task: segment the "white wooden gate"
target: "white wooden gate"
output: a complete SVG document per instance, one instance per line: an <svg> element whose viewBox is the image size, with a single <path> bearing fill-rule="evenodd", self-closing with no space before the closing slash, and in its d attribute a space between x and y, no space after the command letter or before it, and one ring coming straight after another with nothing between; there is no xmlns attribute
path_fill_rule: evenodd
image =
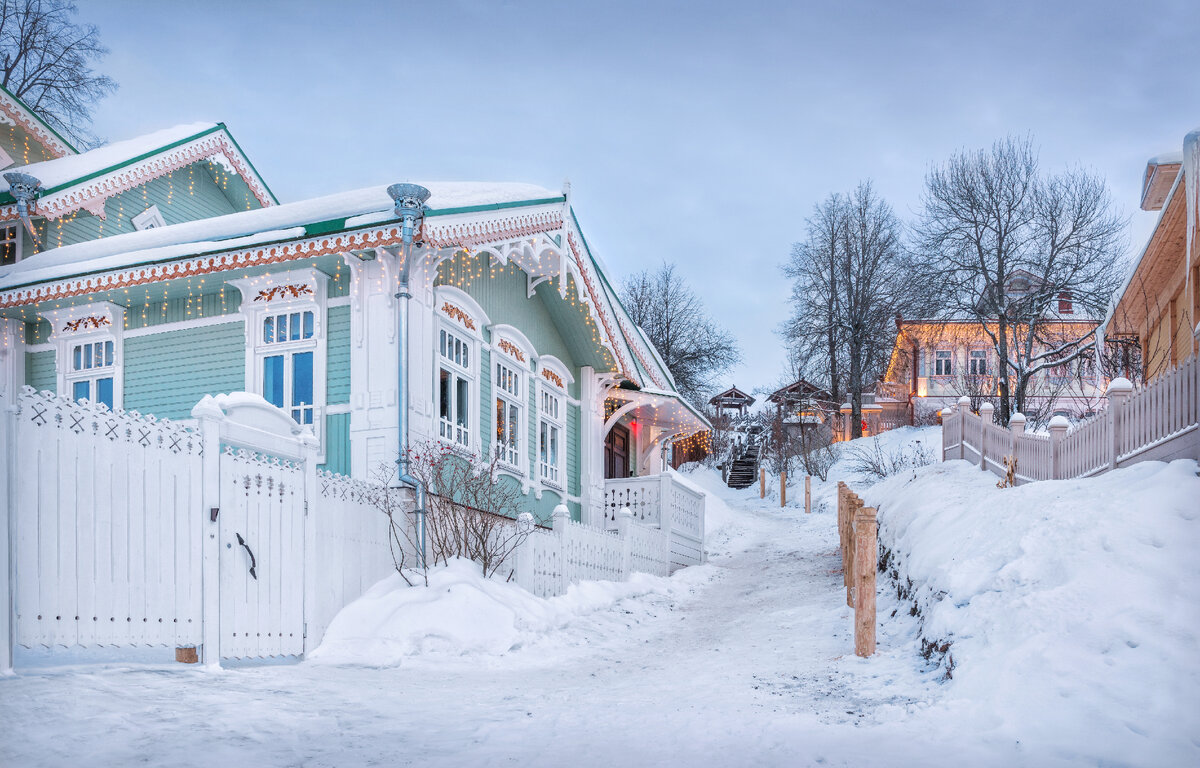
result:
<svg viewBox="0 0 1200 768"><path fill-rule="evenodd" d="M220 463L221 482L219 526L221 657L226 658L266 657L304 653L304 479L301 465L295 461L262 455L245 448L235 449L228 445L223 447Z"/></svg>
<svg viewBox="0 0 1200 768"><path fill-rule="evenodd" d="M209 512L206 530L204 565L206 585L214 585L205 597L204 656L207 663L219 663L217 659L302 655L305 651L305 617L312 569L305 569L306 552L313 546L306 501L315 482L315 441L310 430L305 432L285 413L257 396L241 393L203 399L193 410L209 455L219 455L218 462L206 462L204 491Z"/></svg>

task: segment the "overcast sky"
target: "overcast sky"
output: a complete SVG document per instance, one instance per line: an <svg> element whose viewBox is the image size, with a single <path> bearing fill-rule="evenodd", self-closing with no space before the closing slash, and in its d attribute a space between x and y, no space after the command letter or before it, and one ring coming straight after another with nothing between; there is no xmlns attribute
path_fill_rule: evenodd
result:
<svg viewBox="0 0 1200 768"><path fill-rule="evenodd" d="M527 181L555 189L569 176L583 231L617 278L665 260L675 262L717 320L737 335L745 360L727 379L746 390L777 382L785 360L775 330L787 314L788 287L778 270L816 201L869 177L904 219L918 208L925 170L959 148L980 148L1009 133L1034 135L1047 168L1079 163L1106 175L1117 203L1132 217L1131 248L1140 248L1153 218L1137 209L1146 158L1181 146L1184 133L1200 124L1200 65L1195 52L1200 13L1198 0L1054 3L776 2L354 2L269 3L259 1L86 2L80 18L98 24L111 53L102 66L122 87L98 106L94 130L111 141L198 119L225 122L282 202L397 180Z"/></svg>

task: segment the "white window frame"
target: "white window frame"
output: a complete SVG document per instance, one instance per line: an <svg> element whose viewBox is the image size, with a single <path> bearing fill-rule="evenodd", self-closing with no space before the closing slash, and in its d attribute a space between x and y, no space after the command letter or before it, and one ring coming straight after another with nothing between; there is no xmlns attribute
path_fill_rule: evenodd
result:
<svg viewBox="0 0 1200 768"><path fill-rule="evenodd" d="M939 349L934 351L934 362L933 377L944 378L953 376L953 361L954 355L952 350ZM941 362L945 360L944 372Z"/></svg>
<svg viewBox="0 0 1200 768"><path fill-rule="evenodd" d="M511 411L517 412L515 434L510 442L502 442L500 414L496 413L495 433L493 443L493 450L499 453L499 461L503 466L520 474L524 474L526 454L530 453L524 438L528 433L527 418L529 390L527 373L517 361L497 349L491 353L492 391L493 410L498 411L503 403L505 411L504 425L511 424ZM515 393L505 386L505 381L512 382Z"/></svg>
<svg viewBox="0 0 1200 768"><path fill-rule="evenodd" d="M430 436L448 446L454 452L473 457L483 457L486 443L483 427L481 377L491 374L481 369L482 351L485 345L482 331L490 326L490 320L476 301L465 292L452 286L436 286L432 292L430 349L431 370L429 375L430 397L428 401ZM455 432L447 437L442 426L440 376L444 367L467 382L467 397L468 411L465 423L466 441L458 441L457 422L452 422ZM444 366L440 348L440 336L443 331L450 333L466 345L470 355L469 366L465 369L449 361ZM423 412L421 404L417 403L413 405L419 415Z"/></svg>
<svg viewBox="0 0 1200 768"><path fill-rule="evenodd" d="M321 445L319 461L324 461L324 420L326 411L327 373L326 316L327 276L315 269L305 268L228 281L242 293L240 310L245 326L245 380L250 391L265 398L265 359L278 355L284 355L283 411L292 419L293 358L295 354L312 351L313 357L313 403L301 407L301 414L311 408L312 425L298 421L302 426L310 426ZM301 316L308 311L313 312L313 332L311 337L267 342L264 338L264 323L267 318L296 314Z"/></svg>
<svg viewBox="0 0 1200 768"><path fill-rule="evenodd" d="M988 351L985 349L970 349L968 352L967 367L968 375L973 376L985 376L992 375L987 371L990 368ZM983 372L975 371L976 366L975 363L979 360L983 360Z"/></svg>
<svg viewBox="0 0 1200 768"><path fill-rule="evenodd" d="M435 433L439 440L448 444L456 450L475 451L480 444L478 402L479 343L466 329L445 321L438 321L435 329L434 362L433 370L434 376L433 388ZM441 376L443 369L451 379L449 411L449 420L443 418ZM458 405L458 382L465 382L467 413L462 420ZM449 351L457 343L462 351Z"/></svg>
<svg viewBox="0 0 1200 768"><path fill-rule="evenodd" d="M574 379L565 365L554 356L546 355L538 359L538 373L536 377L537 428L533 459L536 463L538 480L541 485L556 490L565 497L569 482L568 468L566 463L568 434L567 429L567 408L579 403L571 398L567 389ZM541 457L542 425L557 428L559 436L556 454L557 476L544 465ZM552 397L557 402L557 414L547 412L546 397Z"/></svg>
<svg viewBox="0 0 1200 768"><path fill-rule="evenodd" d="M166 226L165 221L156 204L152 204L141 213L131 218L131 222L134 227L138 231Z"/></svg>
<svg viewBox="0 0 1200 768"><path fill-rule="evenodd" d="M0 234L0 244L4 244L11 242L15 244L14 259L13 264L19 263L22 259L23 239L21 231L22 224L18 221L15 221L0 228L3 234ZM7 234L11 230L13 239L9 239Z"/></svg>
<svg viewBox="0 0 1200 768"><path fill-rule="evenodd" d="M123 348L124 308L106 301L45 312L42 316L51 324L51 342L55 344L56 364L56 383L58 395L73 400L75 383L89 381L88 402L96 403L97 380L112 377L112 410L123 409L123 388L124 380ZM94 365L77 369L74 364L74 353L77 348L89 348L94 352L98 344L103 351L110 342L112 346L112 362L98 367Z"/></svg>

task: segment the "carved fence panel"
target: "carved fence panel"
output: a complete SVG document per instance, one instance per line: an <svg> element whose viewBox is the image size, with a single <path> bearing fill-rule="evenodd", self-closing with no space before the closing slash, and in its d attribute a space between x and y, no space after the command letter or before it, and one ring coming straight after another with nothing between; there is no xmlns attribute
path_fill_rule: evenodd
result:
<svg viewBox="0 0 1200 768"><path fill-rule="evenodd" d="M194 433L179 425L130 412L112 412L102 405L77 404L27 387L17 397L13 524L14 529L16 642L27 647L182 645L198 643L201 630L200 442Z"/></svg>

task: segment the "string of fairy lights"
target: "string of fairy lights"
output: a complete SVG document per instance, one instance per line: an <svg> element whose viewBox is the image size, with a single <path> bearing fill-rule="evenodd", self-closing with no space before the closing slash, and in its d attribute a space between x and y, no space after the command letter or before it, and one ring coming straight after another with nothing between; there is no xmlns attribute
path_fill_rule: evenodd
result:
<svg viewBox="0 0 1200 768"><path fill-rule="evenodd" d="M126 306L124 329L231 314L242 304L241 293L223 283L214 290L205 276L191 276L151 286L99 293L97 298ZM197 167L203 168L210 181L227 193L234 175L210 158L160 176L157 193L152 196L151 182L110 198L107 218L96 217L96 238L132 231L131 219L159 200L170 207L181 193L193 197L198 194ZM546 275L545 258L557 261L557 255L544 249L536 258L517 254L506 260L495 259L488 251L463 248L426 275L427 288L446 284L477 295L481 282L507 279L525 281L531 274ZM583 298L574 275L555 271L543 280L558 295L562 280L567 281L562 300L577 313L594 350L606 370L614 368L615 359L590 309L592 302ZM52 221L40 221L42 247L56 247L70 244L72 232L85 212L79 209ZM349 270L338 257L324 268L333 271L329 297L349 294ZM711 448L711 435L708 430L699 430L674 440L675 446L687 451ZM651 406L657 411L678 411L666 415L681 424L686 410L681 404L667 401ZM33 335L39 341L47 340L49 327L41 320ZM377 269L376 288L383 292L383 282L395 277ZM254 198L248 186L242 192L245 209L253 209ZM605 420L624 402L609 400L605 404ZM268 271L256 277L266 283L275 279L275 273ZM127 215L126 204L136 202L137 211ZM301 265L296 261L289 261L287 271ZM25 137L25 158L29 156L28 137ZM538 246L536 238L528 242L531 248ZM62 308L65 303L56 300L54 308ZM317 261L310 262L313 269L321 268ZM520 262L530 262L525 270Z"/></svg>
<svg viewBox="0 0 1200 768"><path fill-rule="evenodd" d="M130 190L112 196L106 203L107 217L94 216L80 208L51 221L44 219L34 222L38 232L37 242L33 243L33 252L40 252L49 248L57 248L87 239L85 230L81 230L91 219L95 219L96 239L136 231L131 218L145 211L152 205L161 203L169 208L175 201L177 183L192 199L202 193L196 167L202 167L209 180L228 198L231 180L241 178L235 173L231 173L219 162L210 158L190 164L184 169L177 169ZM253 210L255 200L248 185L240 191L240 198L231 202L245 210ZM133 206L135 199L137 210L128 216L125 209L128 202Z"/></svg>

